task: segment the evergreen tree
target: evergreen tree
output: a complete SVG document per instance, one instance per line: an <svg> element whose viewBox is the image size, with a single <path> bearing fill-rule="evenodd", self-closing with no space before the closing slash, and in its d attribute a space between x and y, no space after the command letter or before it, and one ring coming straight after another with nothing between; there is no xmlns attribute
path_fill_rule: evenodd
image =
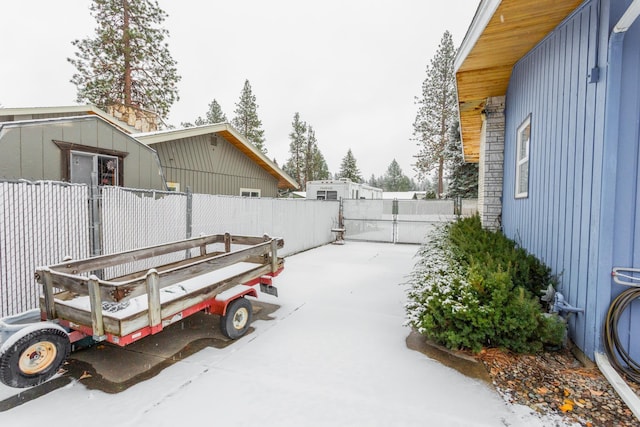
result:
<svg viewBox="0 0 640 427"><path fill-rule="evenodd" d="M410 190L418 190L419 188L419 186L417 182L412 178L410 180L411 186Z"/></svg>
<svg viewBox="0 0 640 427"><path fill-rule="evenodd" d="M103 109L117 103L153 111L165 119L173 103L179 99L177 85L181 77L177 74L176 61L171 57L166 40L169 32L161 26L167 16L155 0L93 0L89 10L97 23L94 37L71 42L78 50L73 58L67 60L78 69L70 81L77 86L77 102L91 102Z"/></svg>
<svg viewBox="0 0 640 427"><path fill-rule="evenodd" d="M407 191L411 190L411 180L407 176L403 174L402 170L399 165L394 158L389 166L386 173L382 179L383 187L384 191L400 192Z"/></svg>
<svg viewBox="0 0 640 427"><path fill-rule="evenodd" d="M457 120L450 130L446 153L445 154L447 161L447 168L449 172L447 177L449 181L448 192L448 197L477 198L478 194L478 163L468 163L464 162L460 134L459 123Z"/></svg>
<svg viewBox="0 0 640 427"><path fill-rule="evenodd" d="M206 114L206 118L203 119L200 115L195 121L195 126L200 126L210 124L215 124L219 123L228 122L227 118L217 101L214 99L209 105L209 109ZM182 122L181 126L185 128L194 126L194 124L190 122Z"/></svg>
<svg viewBox="0 0 640 427"><path fill-rule="evenodd" d="M289 150L290 156L283 169L290 175L295 178L298 183L303 189L308 181L328 179L330 174L329 173L327 164L323 156L318 147L315 132L312 126L300 120L299 112L295 112L292 124L292 131L289 135L290 141L290 145Z"/></svg>
<svg viewBox="0 0 640 427"><path fill-rule="evenodd" d="M292 130L289 135L290 143L289 150L290 156L284 167L284 171L294 178L301 188L305 188L306 181L304 180L305 162L306 137L307 127L306 123L301 121L298 112L295 112L292 124Z"/></svg>
<svg viewBox="0 0 640 427"><path fill-rule="evenodd" d="M209 109L206 115L206 119L207 123L212 124L228 122L228 120L217 100L213 98L213 100L209 105Z"/></svg>
<svg viewBox="0 0 640 427"><path fill-rule="evenodd" d="M437 186L436 191L437 197L441 197L444 191L444 177L445 155L448 131L457 115L454 68L455 51L451 34L446 30L441 40L438 50L427 68L427 76L422 86L422 96L416 100L419 107L415 121L413 134L420 148L417 157L416 169L422 177L435 170L437 177Z"/></svg>
<svg viewBox="0 0 640 427"><path fill-rule="evenodd" d="M362 183L362 178L358 169L356 160L350 148L342 160L339 174L338 175L339 178L347 178L356 183Z"/></svg>
<svg viewBox="0 0 640 427"><path fill-rule="evenodd" d="M315 155L318 150L317 141L315 136L315 132L310 124L307 128L305 155L305 182L315 180Z"/></svg>
<svg viewBox="0 0 640 427"><path fill-rule="evenodd" d="M330 178L330 175L326 161L323 155L319 149L315 135L315 132L311 125L308 125L307 136L307 154L306 158L307 168L307 175L304 181L325 180Z"/></svg>
<svg viewBox="0 0 640 427"><path fill-rule="evenodd" d="M236 102L235 116L232 120L232 125L253 144L257 148L266 154L267 150L264 144L265 140L264 135L264 130L261 129L262 123L257 114L257 109L256 98L253 94L249 80L245 80L238 104Z"/></svg>
<svg viewBox="0 0 640 427"><path fill-rule="evenodd" d="M426 199L435 199L437 198L436 189L437 191L436 186L430 179L426 178L425 178L423 186L424 186L425 196Z"/></svg>
<svg viewBox="0 0 640 427"><path fill-rule="evenodd" d="M318 148L314 154L314 160L313 158L314 168L314 173L313 180L326 180L331 179L331 175L329 171L328 166L324 157Z"/></svg>
<svg viewBox="0 0 640 427"><path fill-rule="evenodd" d="M367 183L369 185L373 187L377 187L381 188L382 187L381 180L382 179L378 180L373 173Z"/></svg>

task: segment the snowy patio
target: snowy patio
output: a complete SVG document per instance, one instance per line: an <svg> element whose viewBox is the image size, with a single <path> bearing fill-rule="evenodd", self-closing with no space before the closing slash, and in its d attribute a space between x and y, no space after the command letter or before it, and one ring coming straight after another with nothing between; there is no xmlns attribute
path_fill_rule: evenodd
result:
<svg viewBox="0 0 640 427"><path fill-rule="evenodd" d="M206 348L168 367L155 376L116 394L87 389L80 380L0 414L0 426L75 426L89 422L93 426L171 426L188 422L203 422L227 426L517 426L561 425L557 420L541 419L527 408L507 405L497 393L481 381L469 378L407 347L405 343L409 330L404 326L404 281L414 265L418 246L349 242L345 246L328 245L287 258L284 272L273 282L279 289L280 298L262 294L260 300L279 305L273 320L255 320L253 332L224 348ZM0 401L20 391L0 386Z"/></svg>

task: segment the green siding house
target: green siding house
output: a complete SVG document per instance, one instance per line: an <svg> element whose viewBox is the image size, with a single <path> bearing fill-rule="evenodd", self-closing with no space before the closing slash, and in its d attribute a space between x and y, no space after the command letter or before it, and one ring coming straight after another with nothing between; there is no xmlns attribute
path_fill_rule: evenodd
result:
<svg viewBox="0 0 640 427"><path fill-rule="evenodd" d="M280 191L288 191L298 189L298 184L230 125L225 123L140 134L134 134L135 138L157 150L169 188L185 192L188 186L193 193L243 196L252 197L277 197Z"/></svg>
<svg viewBox="0 0 640 427"><path fill-rule="evenodd" d="M0 148L3 154L0 158L0 179L9 180L17 179L62 181L92 185L112 185L148 189L167 190L166 184L156 152L98 115L83 115L72 117L33 119L6 121L0 121Z"/></svg>

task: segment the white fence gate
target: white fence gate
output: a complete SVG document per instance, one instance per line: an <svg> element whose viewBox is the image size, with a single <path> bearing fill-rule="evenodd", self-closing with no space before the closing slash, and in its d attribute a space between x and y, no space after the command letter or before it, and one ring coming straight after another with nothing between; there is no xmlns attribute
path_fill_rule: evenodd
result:
<svg viewBox="0 0 640 427"><path fill-rule="evenodd" d="M424 242L426 236L433 227L438 224L456 219L453 200L361 200L345 199L343 203L343 215L346 232L344 238L350 240L375 241L379 242L420 244ZM459 214L464 216L473 215L477 209L477 200L462 200Z"/></svg>

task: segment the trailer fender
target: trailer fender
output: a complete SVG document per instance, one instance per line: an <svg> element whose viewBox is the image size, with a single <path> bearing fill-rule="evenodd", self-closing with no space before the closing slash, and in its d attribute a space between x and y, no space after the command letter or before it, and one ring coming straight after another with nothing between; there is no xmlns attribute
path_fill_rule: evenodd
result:
<svg viewBox="0 0 640 427"><path fill-rule="evenodd" d="M217 295L216 296L214 302L211 307L210 311L215 314L218 314L222 316L226 315L227 307L233 301L248 295L254 297L258 297L257 291L253 287L242 284L233 287Z"/></svg>

